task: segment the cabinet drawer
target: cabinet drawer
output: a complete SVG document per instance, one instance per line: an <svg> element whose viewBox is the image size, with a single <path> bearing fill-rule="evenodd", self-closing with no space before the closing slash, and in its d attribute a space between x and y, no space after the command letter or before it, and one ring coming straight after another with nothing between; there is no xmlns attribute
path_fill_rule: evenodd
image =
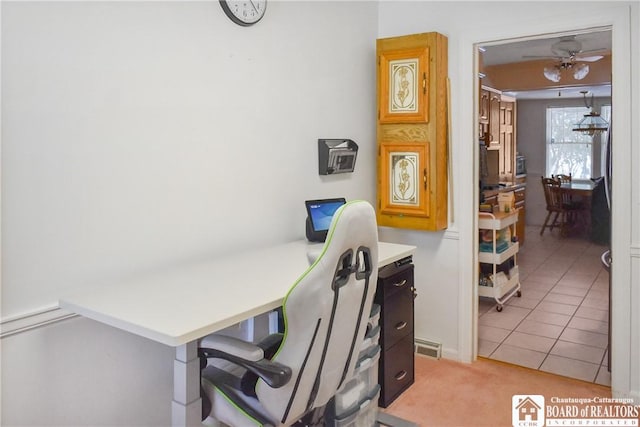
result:
<svg viewBox="0 0 640 427"><path fill-rule="evenodd" d="M379 401L379 406L386 407L392 402L407 388L414 382L414 350L413 333L406 336L391 348L381 354L379 377L381 380L382 391Z"/></svg>
<svg viewBox="0 0 640 427"><path fill-rule="evenodd" d="M404 264L406 265L399 266L391 265L380 269L378 276L378 283L376 300L381 301L391 296L397 292L407 292L413 287L414 281L414 264Z"/></svg>
<svg viewBox="0 0 640 427"><path fill-rule="evenodd" d="M523 187L520 188L515 190L514 193L514 198L516 202L523 201L525 200L525 188Z"/></svg>
<svg viewBox="0 0 640 427"><path fill-rule="evenodd" d="M414 305L413 292L411 288L406 288L405 290L396 292L389 297L385 299L384 304L385 304L381 314L382 323L383 327L382 344L384 350L388 349L394 345L402 338L408 334L413 335L414 323Z"/></svg>

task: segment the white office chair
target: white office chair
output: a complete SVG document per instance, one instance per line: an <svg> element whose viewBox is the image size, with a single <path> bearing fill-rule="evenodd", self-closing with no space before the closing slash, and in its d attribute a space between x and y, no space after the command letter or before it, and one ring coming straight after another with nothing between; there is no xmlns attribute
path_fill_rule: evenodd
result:
<svg viewBox="0 0 640 427"><path fill-rule="evenodd" d="M353 201L344 205L335 213L322 250L307 271L303 272L287 294L283 304L284 334L271 335L263 342L255 345L229 337L211 335L201 340L199 352L204 367L208 358L224 359L242 367L233 371L214 366L211 362L202 370L203 420L209 415L216 420L234 427L251 426L289 426L304 417L317 416L341 386L351 378L365 332L376 288L378 255L378 238L375 211L366 201Z"/></svg>

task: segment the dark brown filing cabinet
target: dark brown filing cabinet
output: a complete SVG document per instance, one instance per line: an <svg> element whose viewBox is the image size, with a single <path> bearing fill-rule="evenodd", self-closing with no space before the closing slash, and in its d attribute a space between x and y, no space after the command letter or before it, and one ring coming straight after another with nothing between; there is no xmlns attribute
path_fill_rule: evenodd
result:
<svg viewBox="0 0 640 427"><path fill-rule="evenodd" d="M410 256L394 263L381 268L379 272L375 302L380 305L381 309L380 319L381 331L380 339L381 353L379 364L379 381L381 388L379 407L386 407L414 382L414 299L415 295L414 278L414 266Z"/></svg>

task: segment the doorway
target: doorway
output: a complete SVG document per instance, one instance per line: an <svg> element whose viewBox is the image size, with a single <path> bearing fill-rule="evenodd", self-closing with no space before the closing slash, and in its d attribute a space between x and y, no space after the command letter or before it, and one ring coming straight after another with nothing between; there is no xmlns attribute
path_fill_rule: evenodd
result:
<svg viewBox="0 0 640 427"><path fill-rule="evenodd" d="M517 180L526 182L526 226L520 228L522 245L516 256L522 290L522 298L512 297L503 306L490 298L481 298L478 304L477 335L477 355L604 385L611 385L608 357L609 299L609 274L600 263L600 255L607 248L590 241L589 236L560 237L558 229L539 236L539 231L546 212L540 180L548 172L545 111L549 105L583 106L581 90L589 90L602 103L611 102L610 82L571 78L578 68L596 75L597 55L611 51L611 29L552 34L518 41L494 42L483 45L486 61L480 60L481 77L490 85L499 86L498 91L517 100L515 143L512 147L503 147L508 141L490 136L480 143L495 152L500 150L500 171L491 171L490 176L500 176L497 184L508 189ZM498 74L510 68L521 78L526 75L524 64L502 66L517 57L523 62L529 59L537 74L516 88L509 85L509 78ZM515 169L515 150L527 160L527 171L525 179ZM559 46L568 46L589 56L572 55L569 59L559 50ZM548 84L555 72L563 74L564 81L571 80L566 85ZM599 158L600 144L594 143L591 147L592 156L588 162L595 163ZM600 165L592 165L588 179L602 174ZM476 182L480 182L480 203L484 194L481 165ZM514 168L505 167L504 156L512 158ZM527 127L518 125L521 113L525 113ZM479 139L486 135L480 122ZM591 81L589 87L576 80ZM610 61L606 75L611 76Z"/></svg>

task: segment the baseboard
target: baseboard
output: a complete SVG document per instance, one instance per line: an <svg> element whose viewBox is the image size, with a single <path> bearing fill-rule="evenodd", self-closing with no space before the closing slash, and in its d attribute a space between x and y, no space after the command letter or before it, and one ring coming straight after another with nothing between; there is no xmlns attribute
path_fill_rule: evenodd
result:
<svg viewBox="0 0 640 427"><path fill-rule="evenodd" d="M457 349L456 349L444 347L442 349L442 358L457 361L461 361L459 358L459 353Z"/></svg>
<svg viewBox="0 0 640 427"><path fill-rule="evenodd" d="M60 308L56 305L20 315L2 319L0 323L0 339L4 338L55 323L60 321L78 316L78 315Z"/></svg>

